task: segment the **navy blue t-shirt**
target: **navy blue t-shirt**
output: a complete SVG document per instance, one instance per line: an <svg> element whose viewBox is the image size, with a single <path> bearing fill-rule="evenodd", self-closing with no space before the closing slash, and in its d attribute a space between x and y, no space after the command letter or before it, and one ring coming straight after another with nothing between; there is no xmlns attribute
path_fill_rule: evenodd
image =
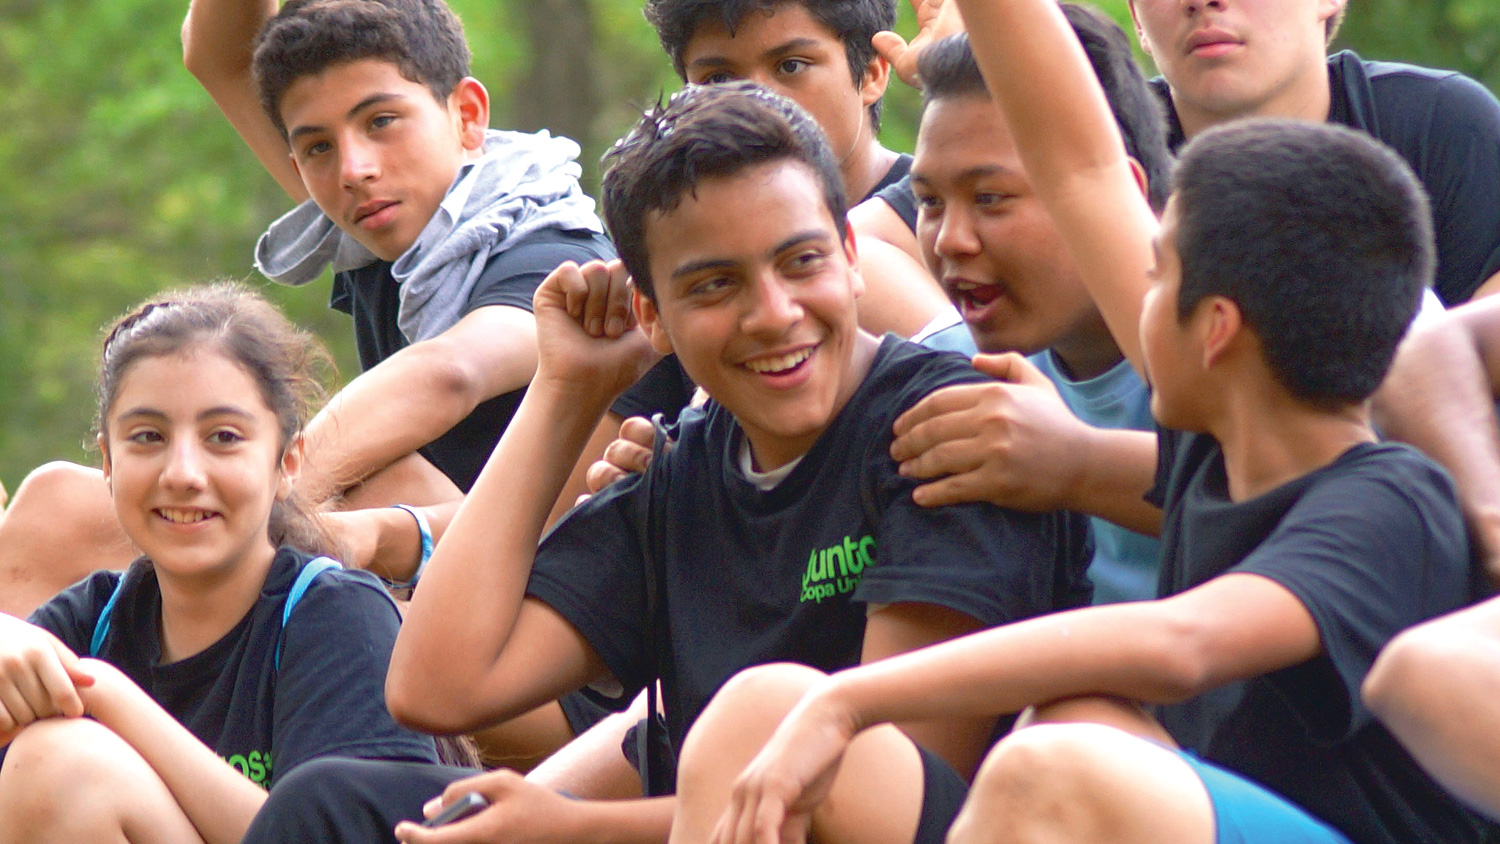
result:
<svg viewBox="0 0 1500 844"><path fill-rule="evenodd" d="M859 662L867 606L911 602L947 607L990 626L1088 602L1091 592L1084 574L1092 552L1086 519L1070 513L1027 514L978 503L928 509L911 501L915 482L901 477L888 452L896 416L942 386L987 380L959 355L932 351L888 335L862 385L791 473L771 490L762 490L745 478L737 462L741 430L731 414L715 403L683 412L673 448L641 475L618 482L578 507L541 541L528 592L557 610L589 641L629 699L660 670L670 737L675 748L712 695L734 674L752 665L793 660L831 672ZM658 616L648 619L642 527L648 523L655 539L651 542L659 593Z"/></svg>
<svg viewBox="0 0 1500 844"><path fill-rule="evenodd" d="M1455 71L1437 70L1396 63L1365 61L1349 50L1328 57L1331 100L1329 122L1362 130L1393 148L1410 164L1431 197L1438 261L1434 290L1446 306L1467 301L1481 284L1500 270L1500 103L1485 87ZM1163 79L1152 80L1167 107L1170 147L1176 152L1184 142L1184 134L1172 106L1169 88Z"/></svg>
<svg viewBox="0 0 1500 844"><path fill-rule="evenodd" d="M1161 595L1177 594L1226 573L1251 573L1274 581L1298 598L1318 626L1323 653L1310 661L1214 691L1180 705L1159 708L1162 723L1182 745L1281 794L1363 844L1480 841L1479 821L1426 775L1360 700L1360 687L1379 650L1401 629L1469 604L1474 594L1466 531L1452 483L1442 469L1414 449L1400 444L1360 444L1324 467L1255 498L1240 502L1230 501L1222 451L1213 437L1161 430L1157 484L1148 497L1163 508Z"/></svg>
<svg viewBox="0 0 1500 844"><path fill-rule="evenodd" d="M534 292L548 274L565 261L583 262L616 257L609 239L595 232L548 229L531 234L493 256L477 281L464 310L465 315L482 306L503 305L531 311ZM392 274L390 262L380 261L362 268L335 274L330 306L353 317L357 350L362 368L368 370L409 344L397 325L401 288ZM466 493L471 487L526 392L523 388L486 400L447 432L418 451Z"/></svg>
<svg viewBox="0 0 1500 844"><path fill-rule="evenodd" d="M240 623L202 653L162 665L159 633L161 596L154 568L143 558L125 572L99 571L67 589L35 611L29 620L56 636L77 654L88 655L97 620L122 576L127 582L110 616L110 629L97 656L117 667L202 742L255 783L268 787L299 763L322 756L437 762L433 740L397 725L384 705L384 681L400 618L379 580L366 572L338 569L318 574L295 607L283 632L282 615L287 595L309 556L285 546L277 552L259 600ZM274 663L278 641L282 650L279 670Z"/></svg>

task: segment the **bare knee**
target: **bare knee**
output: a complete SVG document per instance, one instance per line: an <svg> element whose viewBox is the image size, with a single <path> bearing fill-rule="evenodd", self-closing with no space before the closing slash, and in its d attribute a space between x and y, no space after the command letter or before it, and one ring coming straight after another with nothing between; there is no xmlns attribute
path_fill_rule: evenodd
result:
<svg viewBox="0 0 1500 844"><path fill-rule="evenodd" d="M122 804L134 790L131 758L139 758L132 748L107 728L86 719L47 719L28 726L12 741L0 773L0 828L7 829L20 840L39 840L42 830L55 830L64 817L75 832L120 830Z"/></svg>
<svg viewBox="0 0 1500 844"><path fill-rule="evenodd" d="M808 689L827 676L818 670L792 663L773 663L749 668L737 674L722 686L698 718L685 740L682 756L683 770L687 768L691 756L703 752L694 746L730 738L741 742L750 737L758 744L763 742Z"/></svg>
<svg viewBox="0 0 1500 844"><path fill-rule="evenodd" d="M100 471L70 463L52 462L37 468L23 481L0 522L0 611L23 617L64 588L99 568L124 568L137 553L116 521L110 494Z"/></svg>
<svg viewBox="0 0 1500 844"><path fill-rule="evenodd" d="M981 767L967 801L950 831L950 844L996 841L1019 842L1061 841L1080 842L1150 840L1155 833L1140 828L1140 806L1149 800L1137 786L1143 769L1131 760L1158 749L1111 726L1076 724L1040 724L1012 733L994 748ZM1191 788L1197 780L1183 764L1183 778L1174 785ZM1188 838L1163 838L1158 840L1192 840ZM1212 831L1211 814L1207 829Z"/></svg>

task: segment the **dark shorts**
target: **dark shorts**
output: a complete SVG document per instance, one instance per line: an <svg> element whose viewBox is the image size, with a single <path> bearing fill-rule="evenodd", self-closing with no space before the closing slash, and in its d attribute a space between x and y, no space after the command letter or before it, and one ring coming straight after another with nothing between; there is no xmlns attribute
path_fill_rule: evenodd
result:
<svg viewBox="0 0 1500 844"><path fill-rule="evenodd" d="M478 774L479 770L430 764L323 757L299 765L278 781L242 839L242 844L285 844L289 842L336 842L366 844L395 841L393 829L402 820L421 821L423 803L440 794L451 782Z"/></svg>
<svg viewBox="0 0 1500 844"><path fill-rule="evenodd" d="M966 799L969 788L968 783L942 758L918 745L923 771L923 797L920 817L913 844L944 844L949 829Z"/></svg>
<svg viewBox="0 0 1500 844"><path fill-rule="evenodd" d="M1208 793L1214 810L1216 830L1216 844L1352 844L1347 837L1291 802L1269 790L1232 772L1204 761L1190 752L1178 750L1178 754L1186 761L1203 783Z"/></svg>

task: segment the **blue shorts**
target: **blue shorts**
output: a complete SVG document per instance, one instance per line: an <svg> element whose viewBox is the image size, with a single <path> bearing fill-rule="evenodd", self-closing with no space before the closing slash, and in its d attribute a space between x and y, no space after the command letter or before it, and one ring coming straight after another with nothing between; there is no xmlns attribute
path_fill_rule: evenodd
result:
<svg viewBox="0 0 1500 844"><path fill-rule="evenodd" d="M1177 750L1203 783L1209 795L1214 810L1216 830L1216 844L1351 844L1350 839L1289 801L1239 775L1206 762L1189 752Z"/></svg>

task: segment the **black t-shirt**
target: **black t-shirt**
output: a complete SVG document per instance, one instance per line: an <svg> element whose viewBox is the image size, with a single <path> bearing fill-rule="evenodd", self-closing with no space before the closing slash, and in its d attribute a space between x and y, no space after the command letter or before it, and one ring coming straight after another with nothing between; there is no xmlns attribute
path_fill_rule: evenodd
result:
<svg viewBox="0 0 1500 844"><path fill-rule="evenodd" d="M1500 270L1500 103L1485 87L1455 71L1435 70L1397 63L1364 61L1351 51L1342 51L1328 58L1331 92L1330 121L1364 131L1395 149L1413 168L1431 198L1438 258L1435 292L1446 306L1467 301L1481 283ZM1175 152L1185 141L1164 79L1152 81L1167 106L1170 146Z"/></svg>
<svg viewBox="0 0 1500 844"><path fill-rule="evenodd" d="M1379 650L1401 629L1468 604L1473 594L1466 532L1451 481L1443 471L1415 450L1400 444L1358 444L1329 465L1248 501L1230 502L1222 451L1213 437L1162 430L1157 485L1148 497L1163 508L1161 595L1177 594L1226 573L1253 573L1278 583L1298 598L1319 627L1323 654L1305 663L1220 689L1180 705L1160 708L1163 724L1182 745L1285 796L1362 844L1480 841L1478 821L1427 776L1361 702L1359 689Z"/></svg>
<svg viewBox="0 0 1500 844"><path fill-rule="evenodd" d="M482 306L505 305L531 312L534 291L551 271L564 262L614 258L614 250L606 237L592 232L550 229L531 234L492 257L475 285L464 311L465 315ZM397 323L401 290L391 271L391 262L380 261L362 268L335 274L330 306L354 318L356 343L361 366L367 370L409 345ZM523 388L486 400L447 432L418 450L463 491L468 492L526 392Z"/></svg>
<svg viewBox="0 0 1500 844"><path fill-rule="evenodd" d="M689 404L696 389L696 385L681 366L675 354L665 356L611 405L611 411L623 418L638 416L648 417L661 412L667 422L671 422ZM863 199L884 196L884 192L905 185L906 191L910 195L909 174L913 158L910 154L900 154L881 179ZM912 216L906 223L915 230L915 205L912 199Z"/></svg>
<svg viewBox="0 0 1500 844"><path fill-rule="evenodd" d="M620 696L629 699L660 669L670 736L675 748L714 692L735 673L755 664L790 660L832 671L859 660L867 605L915 602L951 608L990 626L1088 602L1091 590L1084 575L1091 553L1086 519L1069 513L1027 514L978 503L931 509L917 506L910 496L916 482L900 477L888 451L896 416L942 386L986 380L962 356L925 349L888 335L863 383L812 448L778 485L765 492L746 480L738 464L740 428L728 411L715 403L683 412L674 447L643 474L618 482L577 508L541 541L528 593L550 605L583 634L621 685ZM650 524L660 614L648 623L642 525Z"/></svg>
<svg viewBox="0 0 1500 844"><path fill-rule="evenodd" d="M161 596L154 568L143 558L123 573L102 570L72 586L35 611L29 620L55 635L76 653L87 655L98 617L123 576L127 581L110 615L110 629L97 656L117 667L202 742L251 780L267 788L299 763L322 756L437 762L433 740L396 725L384 705L384 681L400 618L392 601L378 580L366 572L335 569L318 574L294 608L283 633L282 615L287 595L309 556L287 547L278 550L258 601L239 624L202 652L170 664L162 664L159 633ZM281 647L280 668L274 663L278 641Z"/></svg>

